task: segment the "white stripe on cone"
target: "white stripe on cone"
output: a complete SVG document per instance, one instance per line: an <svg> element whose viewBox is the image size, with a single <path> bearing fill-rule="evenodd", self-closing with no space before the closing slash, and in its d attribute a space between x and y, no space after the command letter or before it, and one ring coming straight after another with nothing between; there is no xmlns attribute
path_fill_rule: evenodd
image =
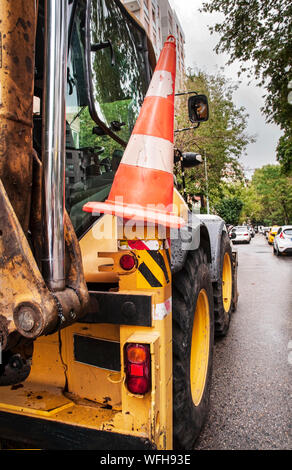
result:
<svg viewBox="0 0 292 470"><path fill-rule="evenodd" d="M159 137L148 136L148 135L133 134L130 139L122 159L122 163L129 165L137 166L151 169L155 169L167 172L173 174L173 144L169 141Z"/></svg>
<svg viewBox="0 0 292 470"><path fill-rule="evenodd" d="M174 85L171 72L167 71L155 71L152 78L146 97L153 97L155 96L165 98L173 94L174 90Z"/></svg>

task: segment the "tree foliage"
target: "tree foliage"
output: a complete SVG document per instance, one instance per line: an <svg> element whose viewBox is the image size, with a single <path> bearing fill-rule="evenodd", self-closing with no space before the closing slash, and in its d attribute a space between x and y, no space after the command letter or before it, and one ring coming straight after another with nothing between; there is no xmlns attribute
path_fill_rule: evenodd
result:
<svg viewBox="0 0 292 470"><path fill-rule="evenodd" d="M292 173L292 130L285 132L285 134L281 137L280 136L279 142L277 148L277 159L280 163L282 165L282 169L284 174L291 175Z"/></svg>
<svg viewBox="0 0 292 470"><path fill-rule="evenodd" d="M237 59L245 62L239 73L247 72L250 77L254 76L258 80L258 84L266 89L264 112L269 123L273 121L284 130L284 142L280 142L278 160L284 163L284 170L291 166L291 147L292 105L288 103L289 83L292 78L291 58L292 54L292 4L290 0L209 0L204 2L202 11L212 13L224 13L223 21L216 23L214 27L210 27L210 31L219 33L221 37L216 47L216 52L227 52L230 56L229 65ZM286 147L283 156L283 145Z"/></svg>
<svg viewBox="0 0 292 470"><path fill-rule="evenodd" d="M227 224L238 225L239 220L243 206L243 201L237 197L228 197L230 198L224 197L215 207L216 213L221 217L224 219Z"/></svg>
<svg viewBox="0 0 292 470"><path fill-rule="evenodd" d="M226 178L235 181L244 177L238 158L244 154L247 145L255 140L246 133L247 121L247 115L244 108L236 108L232 99L236 86L221 75L211 75L201 72L195 73L189 70L185 82L187 92L195 91L208 97L210 111L209 121L200 124L199 129L175 133L175 146L182 151L199 153L207 159L208 185L210 202L215 201L220 191L220 186ZM191 195L207 195L207 188L204 164L195 168L186 170L186 183L187 193ZM187 97L177 98L175 119L177 129L185 128L190 126L188 115ZM178 183L182 182L178 171Z"/></svg>
<svg viewBox="0 0 292 470"><path fill-rule="evenodd" d="M254 224L259 223L267 226L274 225L292 224L292 179L282 174L280 165L266 165L261 168L256 170L251 181L247 186L243 186L236 192L243 202L243 208L240 219L241 222L249 221Z"/></svg>

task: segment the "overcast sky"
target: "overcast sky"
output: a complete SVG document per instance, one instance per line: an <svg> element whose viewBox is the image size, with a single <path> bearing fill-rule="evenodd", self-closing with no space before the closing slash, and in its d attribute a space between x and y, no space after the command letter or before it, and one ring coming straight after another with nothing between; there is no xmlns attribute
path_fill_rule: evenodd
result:
<svg viewBox="0 0 292 470"><path fill-rule="evenodd" d="M213 50L218 41L219 36L214 34L209 33L208 25L212 25L223 16L219 15L201 13L198 11L204 0L169 0L171 6L175 9L185 34L186 44L185 43L186 67L198 68L212 74L224 67L224 74L235 82L239 81L237 73L241 66L240 62L235 63L231 66L225 66L229 56L223 54L217 55ZM246 170L246 176L250 177L252 173L248 169L258 168L268 163L276 163L276 148L278 140L281 135L279 127L275 125L267 124L260 110L264 102L262 98L265 90L255 86L255 81L248 86L248 79L242 75L240 87L234 94L234 101L237 106L244 106L249 114L248 126L247 130L249 134L256 134L257 140L255 144L250 144L247 148L247 155L241 158L241 162Z"/></svg>

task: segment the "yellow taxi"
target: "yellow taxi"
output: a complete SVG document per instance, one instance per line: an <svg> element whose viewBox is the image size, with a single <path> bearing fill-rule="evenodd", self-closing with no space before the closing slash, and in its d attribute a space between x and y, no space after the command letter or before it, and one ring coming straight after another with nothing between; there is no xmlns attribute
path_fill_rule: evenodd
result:
<svg viewBox="0 0 292 470"><path fill-rule="evenodd" d="M274 238L276 235L280 227L281 226L274 225L276 226L272 226L271 230L269 231L268 238L268 242L271 246L273 244Z"/></svg>

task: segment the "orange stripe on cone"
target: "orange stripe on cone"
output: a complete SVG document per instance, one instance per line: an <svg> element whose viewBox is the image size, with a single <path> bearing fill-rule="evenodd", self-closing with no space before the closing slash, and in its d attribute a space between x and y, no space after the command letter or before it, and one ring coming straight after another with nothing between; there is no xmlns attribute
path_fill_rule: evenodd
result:
<svg viewBox="0 0 292 470"><path fill-rule="evenodd" d="M108 198L108 201L113 202L123 194L123 204L135 204L145 207L145 200L147 200L147 205L152 205L161 204L168 206L172 200L173 194L173 175L164 171L128 165L121 163L116 174L116 182L111 191ZM147 188L151 188L151 191L147 191Z"/></svg>
<svg viewBox="0 0 292 470"><path fill-rule="evenodd" d="M115 176L111 191L106 202L88 202L82 209L87 212L100 213L110 213L127 219L142 220L146 222L156 223L170 227L179 227L185 224L184 220L172 213L173 189L173 176L172 171L173 165L174 101L176 63L176 48L174 36L169 36L165 44L156 67L146 96L129 142Z"/></svg>
<svg viewBox="0 0 292 470"><path fill-rule="evenodd" d="M144 114L141 113L136 122L133 132L133 134L139 134L148 135L156 137L160 137L173 143L174 135L174 121L169 122L169 120L164 117L174 113L174 104L167 99L159 97L149 97L144 100L143 108ZM144 117L145 114L149 117L146 121Z"/></svg>
<svg viewBox="0 0 292 470"><path fill-rule="evenodd" d="M162 70L171 72L173 76L173 79L175 79L176 67L176 47L175 42L169 42L167 40L163 48L156 66L155 70ZM173 36L169 36L170 39L170 37L175 38Z"/></svg>

